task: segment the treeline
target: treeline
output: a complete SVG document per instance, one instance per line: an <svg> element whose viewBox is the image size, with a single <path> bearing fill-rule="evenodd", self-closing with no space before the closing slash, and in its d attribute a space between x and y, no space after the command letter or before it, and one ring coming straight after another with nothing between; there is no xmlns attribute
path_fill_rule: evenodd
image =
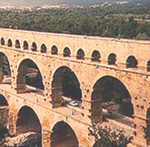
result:
<svg viewBox="0 0 150 147"><path fill-rule="evenodd" d="M112 37L116 37L134 39L145 39L150 40L150 6L148 3L147 5L133 6L109 6L98 8L89 8L91 7L84 8L52 9L48 9L29 11L4 11L0 12L0 27L9 28L7 27L29 30L49 32L66 33L75 34L88 35L97 36Z"/></svg>

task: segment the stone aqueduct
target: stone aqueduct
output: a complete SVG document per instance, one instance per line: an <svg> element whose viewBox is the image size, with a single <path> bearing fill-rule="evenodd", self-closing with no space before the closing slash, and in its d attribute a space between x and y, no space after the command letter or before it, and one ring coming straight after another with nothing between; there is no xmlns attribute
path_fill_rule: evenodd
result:
<svg viewBox="0 0 150 147"><path fill-rule="evenodd" d="M104 77L111 77L121 82L127 89L130 95L133 108L134 133L135 135L132 141L132 146L146 147L150 144L145 137L144 128L150 128L149 123L150 119L148 113L150 102L150 73L149 68L150 64L150 41L140 41L120 39L95 37L72 35L48 33L8 29L0 29L0 37L1 41L0 48L0 54L5 55L9 61L11 73L11 85L3 84L2 61L0 65L0 79L1 83L0 88L0 93L7 101L9 108L8 118L9 130L11 134L17 134L17 122L20 110L25 108L32 109L39 121L41 127L42 141L42 146L45 147L51 146L50 144L51 138L50 138L53 127L58 123L63 121L71 127L75 134L79 144L79 146L91 147L94 143L92 138L89 135L88 127L93 123L102 123L102 118L101 95L102 89L98 91L98 82ZM69 106L62 106L63 98L61 92L62 85L61 84L61 75L64 70L69 70L75 74L79 82L82 95L80 108ZM33 92L26 92L25 85L25 67L21 66L26 59L33 61L36 64L40 71L42 76L44 88L42 91L43 95ZM73 113L74 110L77 113Z"/></svg>

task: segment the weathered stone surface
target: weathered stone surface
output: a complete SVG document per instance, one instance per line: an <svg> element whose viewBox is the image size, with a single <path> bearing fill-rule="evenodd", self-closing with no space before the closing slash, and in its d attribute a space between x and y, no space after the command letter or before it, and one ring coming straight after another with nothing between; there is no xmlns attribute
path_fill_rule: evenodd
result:
<svg viewBox="0 0 150 147"><path fill-rule="evenodd" d="M95 37L82 36L74 35L58 34L37 32L17 30L7 29L0 29L0 38L4 39L6 45L0 45L0 52L6 55L10 64L11 72L11 85L1 84L0 87L0 94L4 96L8 102L9 106L9 123L12 134L15 134L17 115L20 109L24 106L28 106L34 110L41 124L42 128L46 127L47 131L42 130L43 136L42 141L44 147L48 147L48 132L50 132L55 124L60 121L63 121L69 124L74 131L78 139L81 146L91 147L93 143L93 139L88 136L88 127L92 124L91 115L91 106L92 104L91 97L95 83L101 78L105 76L110 76L116 78L125 85L130 94L134 110L134 121L136 134L133 140L134 143L143 146L147 146L147 142L143 131L143 127L150 127L150 126L146 126L147 115L147 111L149 107L150 99L150 72L147 71L147 63L150 59L149 53L150 51L150 41L137 41L133 40ZM61 93L59 93L60 84L58 87L58 91L52 92L54 88L52 83L56 70L63 66L65 66L75 73L79 81L82 92L82 105L80 109L61 106L62 101ZM43 92L45 96L40 96L34 93L25 93L24 73L19 75L18 71L20 63L26 59L30 59L35 63L36 63L41 73L43 79L43 83L45 88ZM138 63L137 68L126 68L126 59L132 55L137 59ZM108 56L112 53L116 54L116 65L107 65ZM91 56L94 50L99 51L101 57L99 62L91 61ZM77 52L81 47L85 55L84 60L76 59ZM94 119L101 123L101 106L99 106L99 110L95 111L97 115ZM69 57L63 57L64 47L69 47L71 53ZM51 49L54 44L58 48L58 54L51 54ZM47 48L46 52L41 51L41 45L44 44ZM32 43L35 42L37 46L37 51L33 51ZM16 47L15 43L17 39L20 43L20 48ZM0 83L2 83L3 75L0 69ZM7 43L10 38L13 46L9 47ZM16 78L20 76L23 82L18 82ZM24 41L27 41L28 47L24 47ZM74 114L72 109L76 109L78 113ZM130 145L133 147L137 145ZM98 104L101 105L100 101Z"/></svg>

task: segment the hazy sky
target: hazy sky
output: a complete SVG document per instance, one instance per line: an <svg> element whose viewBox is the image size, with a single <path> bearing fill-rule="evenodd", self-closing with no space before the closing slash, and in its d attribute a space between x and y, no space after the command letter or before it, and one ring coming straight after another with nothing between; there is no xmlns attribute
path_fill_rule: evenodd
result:
<svg viewBox="0 0 150 147"><path fill-rule="evenodd" d="M44 5L48 4L46 5L61 4L75 4L80 5L78 4L83 5L88 5L101 4L101 2L108 1L112 2L115 1L132 1L136 2L141 1L150 1L150 0L0 0L0 6L31 6L40 5Z"/></svg>
<svg viewBox="0 0 150 147"><path fill-rule="evenodd" d="M66 4L82 4L80 5L85 4L99 4L103 1L107 1L105 0L0 0L0 6L23 6L38 5L44 5L49 4L47 5L58 4L63 4L61 3ZM114 1L112 0L107 0L110 1Z"/></svg>

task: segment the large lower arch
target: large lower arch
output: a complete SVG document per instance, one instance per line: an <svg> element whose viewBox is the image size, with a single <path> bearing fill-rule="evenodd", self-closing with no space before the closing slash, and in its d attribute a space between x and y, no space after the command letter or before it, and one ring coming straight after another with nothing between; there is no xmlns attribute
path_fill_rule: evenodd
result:
<svg viewBox="0 0 150 147"><path fill-rule="evenodd" d="M17 91L18 93L22 93L27 91L31 91L32 88L32 92L37 92L38 94L41 90L41 94L43 89L44 91L44 88L43 79L40 71L38 67L35 62L30 59L24 59L20 64L18 69L17 82ZM30 89L29 87L30 85Z"/></svg>
<svg viewBox="0 0 150 147"><path fill-rule="evenodd" d="M125 116L132 118L133 114L133 106L131 102L131 97L129 92L123 83L118 79L114 77L110 76L103 76L95 83L93 87L93 91L91 97L92 104L91 105L91 119L93 123L98 123L102 121L102 116L104 116L104 113L102 113L102 109L106 110L108 114L114 115L118 115Z"/></svg>
<svg viewBox="0 0 150 147"><path fill-rule="evenodd" d="M58 121L60 122L57 122L54 126L52 130L52 133L50 137L51 143L50 141L50 146L53 147L68 147L66 146L71 147L79 147L79 143L75 133L71 127L68 125L70 124L68 124L63 121Z"/></svg>
<svg viewBox="0 0 150 147"><path fill-rule="evenodd" d="M78 79L74 72L68 67L64 66L60 67L55 71L55 72L53 76L52 85L52 99L53 107L58 107L62 105L62 96L63 96L79 101L81 101L82 96L80 86L79 80Z"/></svg>
<svg viewBox="0 0 150 147"><path fill-rule="evenodd" d="M4 53L0 52L0 83L11 84L11 75L10 64L7 57Z"/></svg>
<svg viewBox="0 0 150 147"><path fill-rule="evenodd" d="M30 143L29 140L25 140L25 142L22 142L24 146L25 145L35 144L39 147L41 147L41 133L42 129L40 121L37 115L33 109L27 106L23 106L19 111L17 115L16 128L16 136L18 136L20 135L21 138L21 134L24 134L24 136L31 136L29 137L30 139ZM33 135L33 139L32 137Z"/></svg>

